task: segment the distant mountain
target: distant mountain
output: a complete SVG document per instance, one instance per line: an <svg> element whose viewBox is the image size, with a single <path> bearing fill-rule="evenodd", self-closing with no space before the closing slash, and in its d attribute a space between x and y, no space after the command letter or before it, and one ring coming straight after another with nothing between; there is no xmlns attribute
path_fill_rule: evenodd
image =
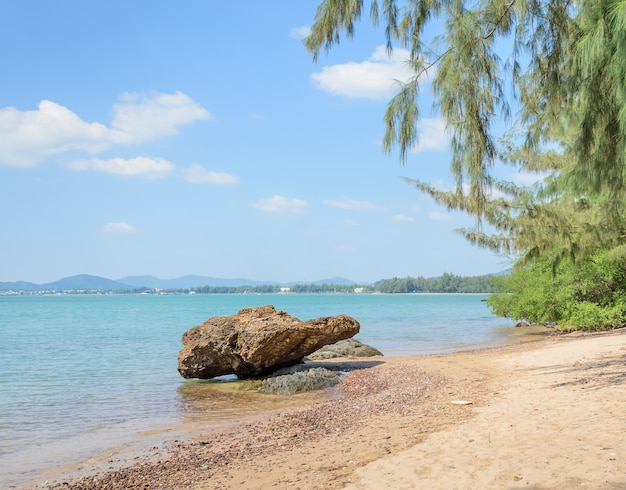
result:
<svg viewBox="0 0 626 490"><path fill-rule="evenodd" d="M357 284L357 283L349 279L341 277L333 277L331 278L313 282L313 284L318 285L330 284L343 285L353 285Z"/></svg>
<svg viewBox="0 0 626 490"><path fill-rule="evenodd" d="M148 288L154 288L158 287L162 280L154 276L147 275L143 276L129 276L116 280L119 282L124 283L137 288L145 287Z"/></svg>
<svg viewBox="0 0 626 490"><path fill-rule="evenodd" d="M312 282L303 281L299 281L287 283L284 285L290 286L298 284L303 284L326 285L343 285L348 286L358 284L350 279L348 279L341 277L333 277L328 279L324 279Z"/></svg>
<svg viewBox="0 0 626 490"><path fill-rule="evenodd" d="M352 280L341 277L334 277L311 282L301 281L297 282L283 283L272 281L257 281L244 278L227 279L195 275L188 275L173 279L161 279L152 275L138 276L128 276L117 280L113 280L98 276L83 274L63 278L54 282L43 284L37 284L23 281L11 282L0 282L0 291L109 291L130 291L143 288L152 289L187 289L206 286L213 287L230 287L249 286L253 287L266 285L281 286L292 286L296 284L335 285L351 286L357 284Z"/></svg>
<svg viewBox="0 0 626 490"><path fill-rule="evenodd" d="M23 281L19 281L15 282L0 282L0 291L36 291L41 289L41 286L37 284Z"/></svg>
<svg viewBox="0 0 626 490"><path fill-rule="evenodd" d="M279 284L275 282L257 281L243 278L229 279L218 278L206 276L191 275L188 275L173 279L163 279L153 276L129 276L119 279L119 282L131 285L138 288L141 287L165 289L186 289L205 286L214 287L226 287L253 286L273 284Z"/></svg>
<svg viewBox="0 0 626 490"><path fill-rule="evenodd" d="M100 290L104 291L117 290L129 290L134 289L131 285L97 276L83 274L64 278L54 282L41 285L39 289L48 290L58 290L62 291L79 290Z"/></svg>

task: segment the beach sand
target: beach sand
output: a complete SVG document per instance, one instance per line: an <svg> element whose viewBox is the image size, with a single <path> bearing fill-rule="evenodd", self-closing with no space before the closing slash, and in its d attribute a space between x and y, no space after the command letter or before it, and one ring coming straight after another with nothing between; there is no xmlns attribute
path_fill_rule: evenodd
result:
<svg viewBox="0 0 626 490"><path fill-rule="evenodd" d="M144 454L107 469L106 464L96 474L84 478L72 473L58 474L55 481L36 488L107 489L138 488L197 489L471 489L626 489L626 329L598 334L542 335L540 340L503 347L442 355L343 361L351 370L337 389L307 406L265 414L232 428L218 431L197 427L184 438L146 449Z"/></svg>

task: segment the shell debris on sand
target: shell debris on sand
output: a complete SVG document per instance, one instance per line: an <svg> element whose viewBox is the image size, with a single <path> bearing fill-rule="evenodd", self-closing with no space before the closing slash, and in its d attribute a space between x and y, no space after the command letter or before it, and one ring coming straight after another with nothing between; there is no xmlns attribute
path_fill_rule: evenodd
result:
<svg viewBox="0 0 626 490"><path fill-rule="evenodd" d="M472 401L466 400L452 400L451 403L453 405L459 406L472 405L473 403Z"/></svg>
<svg viewBox="0 0 626 490"><path fill-rule="evenodd" d="M392 417L399 418L411 415L418 417L427 412L432 413L440 411L443 404L439 403L433 412L421 405L425 401L432 402L429 394L441 391L446 381L444 377L426 372L417 366L392 364L350 371L338 386L330 389L339 395L307 407L283 411L273 415L264 421L244 424L228 432L210 433L196 441L178 442L164 449L163 457L158 461L139 462L129 466L74 480L65 480L47 488L90 490L94 489L165 488L194 487L193 482L205 482L233 470L275 455L312 446L328 437L346 436L353 432L367 430L369 424L377 417Z"/></svg>

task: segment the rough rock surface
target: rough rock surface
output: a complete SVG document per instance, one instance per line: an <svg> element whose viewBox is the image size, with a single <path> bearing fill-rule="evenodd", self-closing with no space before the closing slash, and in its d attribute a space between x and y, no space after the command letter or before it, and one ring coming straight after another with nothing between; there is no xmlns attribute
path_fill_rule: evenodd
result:
<svg viewBox="0 0 626 490"><path fill-rule="evenodd" d="M265 393L292 394L318 390L337 385L340 381L340 374L336 371L320 367L311 368L289 371L288 367L284 373L280 370L272 376L261 381L258 390Z"/></svg>
<svg viewBox="0 0 626 490"><path fill-rule="evenodd" d="M350 338L359 332L360 326L357 320L346 315L341 315L334 317L322 317L304 322L282 311L276 311L272 305L242 309L235 315L224 317L212 317L202 324L194 327L185 332L182 337L183 345L178 357L178 370L183 377L207 379L223 375L234 374L242 378L260 376L270 373L280 368L299 363L303 358L325 345Z"/></svg>
<svg viewBox="0 0 626 490"><path fill-rule="evenodd" d="M325 346L307 356L308 359L313 360L320 360L343 357L350 357L354 358L361 357L366 357L383 356L382 352L375 348L361 342L355 339L350 338L337 342L334 344Z"/></svg>

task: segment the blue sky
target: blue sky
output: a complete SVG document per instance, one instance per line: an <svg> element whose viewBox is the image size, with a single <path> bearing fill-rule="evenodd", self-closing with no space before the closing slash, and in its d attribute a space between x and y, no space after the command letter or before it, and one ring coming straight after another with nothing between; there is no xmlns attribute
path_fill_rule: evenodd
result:
<svg viewBox="0 0 626 490"><path fill-rule="evenodd" d="M317 1L219 2L200 0L172 1L1 1L0 8L3 75L0 79L0 281L23 280L42 283L83 272L110 278L148 274L167 279L189 274L274 281L313 281L340 275L362 283L395 276L435 276L445 272L471 276L509 268L509 260L467 244L453 229L472 224L464 215L447 212L402 181L403 175L451 187L446 133L440 120L431 111L427 80L424 84L422 138L403 168L396 154L385 155L381 148L384 111L396 80L406 77L402 49L391 58L384 54L384 32L371 30L368 19L357 27L356 38L321 56L316 64L301 42L313 20Z"/></svg>

